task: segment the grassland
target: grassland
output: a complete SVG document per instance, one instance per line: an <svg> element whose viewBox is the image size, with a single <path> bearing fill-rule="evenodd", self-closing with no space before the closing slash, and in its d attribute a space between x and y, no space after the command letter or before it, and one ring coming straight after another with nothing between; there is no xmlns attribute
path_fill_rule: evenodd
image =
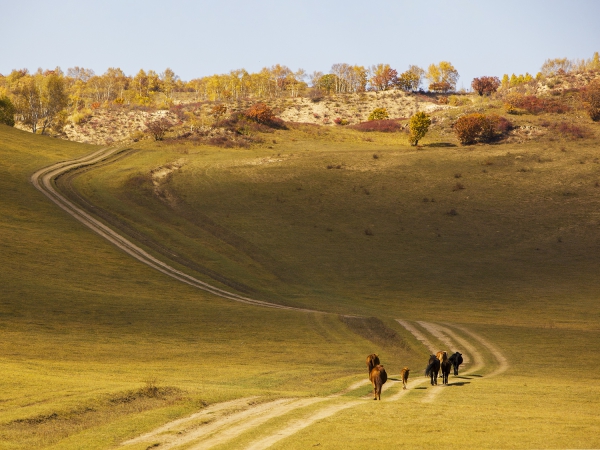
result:
<svg viewBox="0 0 600 450"><path fill-rule="evenodd" d="M0 292L2 341L1 347L2 395L0 417L0 448L40 448L60 443L61 448L107 448L138 431L213 402L250 395L277 396L326 394L343 388L356 377L364 355L373 350L373 344L351 332L336 316L298 314L247 307L216 298L181 284L132 261L51 204L27 180L38 167L93 151L94 147L77 145L1 127L2 239ZM161 388L157 397L143 395L155 383Z"/></svg>
<svg viewBox="0 0 600 450"><path fill-rule="evenodd" d="M1 325L4 338L0 353L3 384L0 429L4 448L110 448L125 439L211 403L253 395L267 398L332 394L363 377L363 355L378 350L391 374L408 364L417 378L426 351L394 318L464 324L498 346L511 364L506 373L489 379L493 357L487 353L483 378L442 391L433 403L422 402L424 390L413 389L399 402L373 402L339 412L276 444L276 448L363 448L376 432L379 443L397 448L436 445L443 439L465 448L587 448L600 446L596 406L600 399L599 378L590 361L600 336L598 209L600 172L597 137L572 142L553 135L530 142L462 148L443 132L432 133L420 148L409 148L403 136L298 126L264 136L265 142L247 149L223 149L178 142L137 144L128 155L109 164L58 180L62 190L71 187L99 210L105 221L135 232L139 242L158 255L157 243L179 256L172 264L216 285L262 299L337 313L378 317L397 337L381 334L365 339L364 323L347 325L334 314L303 314L238 305L186 287L129 259L50 204L26 180L37 168L93 149L1 128L2 216ZM240 447L252 442L261 430L230 443ZM155 378L159 380L160 396L144 396ZM153 184L153 174L165 166L171 174ZM264 430L277 430L277 421L264 424ZM349 392L349 399L367 391Z"/></svg>
<svg viewBox="0 0 600 450"><path fill-rule="evenodd" d="M249 291L285 303L343 313L372 314L434 319L442 309L447 320L460 320L466 312L474 322L534 325L540 327L561 326L596 329L600 318L595 296L599 286L595 275L598 264L599 170L596 139L577 141L547 140L530 144L512 144L470 147L436 146L441 136L431 136L432 144L417 149L407 146L401 135L372 134L301 127L296 130L275 132L264 147L224 150L173 144L152 145L129 157L76 178L73 185L96 205L114 213L116 220L133 225L183 256L242 284ZM151 171L178 161L183 165L172 172L157 188L152 185Z"/></svg>

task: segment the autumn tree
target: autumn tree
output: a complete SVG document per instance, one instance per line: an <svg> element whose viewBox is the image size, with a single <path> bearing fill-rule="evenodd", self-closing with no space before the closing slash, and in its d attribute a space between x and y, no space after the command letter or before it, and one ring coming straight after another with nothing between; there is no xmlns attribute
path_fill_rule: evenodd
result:
<svg viewBox="0 0 600 450"><path fill-rule="evenodd" d="M451 63L446 61L441 61L438 65L432 64L429 67L425 77L430 82L429 90L436 92L447 92L455 90L459 75L457 71Z"/></svg>
<svg viewBox="0 0 600 450"><path fill-rule="evenodd" d="M391 68L389 64L378 64L371 67L370 71L371 75L369 82L372 88L378 91L384 91L395 87L398 83L398 74L396 70Z"/></svg>
<svg viewBox="0 0 600 450"><path fill-rule="evenodd" d="M335 92L336 85L338 84L337 76L334 74L325 74L320 77L317 83L317 89L318 89L329 94Z"/></svg>
<svg viewBox="0 0 600 450"><path fill-rule="evenodd" d="M589 70L600 70L600 57L599 52L595 52L592 57L591 59L586 62L586 69Z"/></svg>
<svg viewBox="0 0 600 450"><path fill-rule="evenodd" d="M156 71L150 70L146 73L143 69L141 69L132 80L131 83L131 87L136 95L135 100L139 103L149 103L151 93L157 92L160 87L160 79Z"/></svg>
<svg viewBox="0 0 600 450"><path fill-rule="evenodd" d="M41 133L44 134L46 130L54 125L59 114L63 109L67 107L68 97L64 77L60 74L54 71L46 74L41 80L41 91L40 95L41 103Z"/></svg>
<svg viewBox="0 0 600 450"><path fill-rule="evenodd" d="M345 63L337 63L332 66L330 73L336 76L335 91L337 93L353 93L365 91L368 79L368 72L365 67L356 65L353 66Z"/></svg>
<svg viewBox="0 0 600 450"><path fill-rule="evenodd" d="M497 91L501 84L501 80L497 77L483 76L479 78L474 78L471 84L473 90L477 92L481 96L490 94Z"/></svg>
<svg viewBox="0 0 600 450"><path fill-rule="evenodd" d="M557 58L553 59L547 59L543 64L541 68L541 73L545 76L552 76L558 73L567 73L571 71L573 65L572 61L571 61L566 58Z"/></svg>
<svg viewBox="0 0 600 450"><path fill-rule="evenodd" d="M415 65L411 65L408 70L399 75L398 80L398 87L403 90L407 92L414 91L418 90L423 78L425 71L419 67Z"/></svg>
<svg viewBox="0 0 600 450"><path fill-rule="evenodd" d="M109 68L103 75L99 76L94 75L89 78L86 83L87 87L93 98L93 101L102 103L111 101L123 96L123 92L128 84L128 79L124 73L120 68Z"/></svg>
<svg viewBox="0 0 600 450"><path fill-rule="evenodd" d="M284 81L284 87L291 97L297 97L306 90L307 84L303 81L307 76L306 71L301 68L294 72L290 71L287 75Z"/></svg>
<svg viewBox="0 0 600 450"><path fill-rule="evenodd" d="M412 146L417 146L419 141L426 135L431 124L431 120L429 116L424 112L417 112L410 118L409 125L409 141Z"/></svg>
<svg viewBox="0 0 600 450"><path fill-rule="evenodd" d="M174 72L174 71L167 67L164 72L160 74L159 79L160 77L160 89L165 95L168 100L172 99L172 95L177 86L177 82L179 78Z"/></svg>
<svg viewBox="0 0 600 450"><path fill-rule="evenodd" d="M33 75L25 75L17 79L12 88L12 92L16 99L15 107L17 115L26 126L30 127L33 133L36 133L39 126L43 135L47 128L51 127L59 112L67 106L68 97L67 94L65 81L61 71L57 70L43 72L40 70Z"/></svg>

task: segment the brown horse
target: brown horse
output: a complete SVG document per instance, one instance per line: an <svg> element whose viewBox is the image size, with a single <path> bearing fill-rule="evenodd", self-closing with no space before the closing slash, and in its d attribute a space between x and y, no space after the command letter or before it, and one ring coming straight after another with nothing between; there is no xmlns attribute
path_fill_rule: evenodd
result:
<svg viewBox="0 0 600 450"><path fill-rule="evenodd" d="M366 364L368 369L368 373L370 374L374 367L380 364L380 361L377 354L371 354L367 356L366 360Z"/></svg>
<svg viewBox="0 0 600 450"><path fill-rule="evenodd" d="M402 369L401 373L400 373L403 384L403 389L405 390L407 389L407 385L409 374L410 369L407 367L406 367Z"/></svg>
<svg viewBox="0 0 600 450"><path fill-rule="evenodd" d="M448 356L446 351L439 351L436 353L436 357L440 362L440 369L444 362L448 361Z"/></svg>
<svg viewBox="0 0 600 450"><path fill-rule="evenodd" d="M383 365L378 364L370 371L369 378L372 383L374 390L374 400L380 400L380 397L383 384L387 381L387 374Z"/></svg>

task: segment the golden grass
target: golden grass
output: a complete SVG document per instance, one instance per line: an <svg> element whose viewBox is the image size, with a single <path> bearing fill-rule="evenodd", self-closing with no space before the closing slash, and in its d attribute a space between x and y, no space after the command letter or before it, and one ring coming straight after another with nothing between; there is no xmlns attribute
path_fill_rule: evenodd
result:
<svg viewBox="0 0 600 450"><path fill-rule="evenodd" d="M0 127L1 244L0 299L0 374L5 388L0 395L0 448L106 448L210 403L251 395L270 397L323 395L335 392L364 377L364 356L376 350L391 374L411 365L411 378L419 376L428 352L392 319L397 318L466 324L499 347L510 362L510 370L499 377L478 379L459 387L445 388L433 404L421 404L424 391L415 389L399 402L368 402L324 420L277 444L276 448L337 447L361 448L377 429L378 442L395 448L437 445L441 439L459 440L461 447L596 447L598 434L594 413L599 397L597 376L587 363L599 334L598 225L600 168L596 158L597 140L569 141L544 139L530 143L460 148L449 135L431 134L417 150L408 146L404 136L304 127L274 133L263 146L229 150L176 143L141 143L138 152L113 163L79 174L70 180L80 193L110 215L205 269L201 274L180 264L181 268L222 287L234 279L257 298L340 313L374 316L399 337L395 346L361 337L366 326L347 326L335 315L303 314L250 307L213 297L176 282L128 258L49 203L27 181L30 174L42 166L91 151L92 147L67 143ZM150 182L150 170L183 158L186 164L160 188L170 196L157 197ZM140 397L126 403L110 402L138 391L153 377L168 394L154 398ZM302 411L264 425L265 432L302 415ZM235 442L248 443L261 433L259 429ZM369 388L346 395L354 399ZM225 277L214 281L211 271ZM465 189L452 190L458 181Z"/></svg>
<svg viewBox="0 0 600 450"><path fill-rule="evenodd" d="M438 310L445 310L446 320L461 320L466 312L470 321L495 323L502 316L503 323L596 328L600 312L596 301L598 252L597 224L599 168L595 140L576 142L547 140L535 143L468 147L408 147L403 139L380 133L372 144L359 140L361 134L346 130L314 130L304 127L299 130L276 132L277 149L223 150L177 144L152 146L103 170L90 172L74 180L77 188L97 204L156 239L167 243L175 252L242 283L263 297L287 303L343 313L378 314L435 320ZM134 189L129 183L152 169L183 158L186 164L161 188L171 196L166 201L153 196L149 181ZM463 189L454 189L458 175Z"/></svg>
<svg viewBox="0 0 600 450"><path fill-rule="evenodd" d="M88 152L93 148L49 139L2 127L1 185L3 193L0 218L2 248L1 255L0 327L4 336L0 343L0 370L4 388L0 396L0 448L38 448L57 443L70 434L63 448L80 448L78 442L86 442L85 448L102 448L177 415L198 409L201 404L256 394L271 396L321 394L343 389L374 345L352 333L336 316L306 315L248 307L213 297L173 281L128 258L48 202L28 182L29 175L40 166ZM111 407L107 400L141 388L152 376L157 378L161 387L181 390L182 394L159 399L133 413L129 410ZM83 410L85 417L69 422ZM159 412L150 414L142 412L149 407Z"/></svg>

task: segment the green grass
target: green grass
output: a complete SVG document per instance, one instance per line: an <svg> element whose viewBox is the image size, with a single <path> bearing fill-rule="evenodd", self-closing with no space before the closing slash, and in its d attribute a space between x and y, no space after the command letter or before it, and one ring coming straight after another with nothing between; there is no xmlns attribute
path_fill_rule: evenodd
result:
<svg viewBox="0 0 600 450"><path fill-rule="evenodd" d="M421 403L424 391L414 389L399 403L372 402L342 412L300 432L291 439L279 442L273 449L293 449L308 448L318 444L325 448L359 448L376 433L378 442L386 443L396 448L433 447L442 440L464 448L596 448L600 445L597 406L600 396L597 370L590 364L589 353L585 349L600 338L599 331L532 330L528 328L491 326L473 329L501 347L511 365L506 373L494 378L473 379L464 386L427 388L444 390L433 403Z"/></svg>
<svg viewBox="0 0 600 450"><path fill-rule="evenodd" d="M216 298L168 278L127 257L54 206L27 182L31 172L52 162L92 152L94 147L68 143L0 127L0 240L0 329L4 338L0 346L0 448L106 448L209 403L251 395L270 397L323 395L341 390L364 375L364 355L378 350L391 374L411 365L411 378L419 376L427 351L392 319L397 318L466 324L501 349L511 365L506 374L447 389L431 404L420 403L424 391L413 390L400 402L367 402L324 420L279 443L277 448L336 447L362 448L377 429L378 442L397 448L436 445L442 438L461 441L461 447L594 447L600 445L595 410L600 394L597 375L587 367L600 332L598 225L600 221L600 166L597 161L597 138L571 142L554 137L526 143L458 148L450 135L431 133L416 150L402 136L305 127L265 135L265 143L248 149L222 149L185 143L141 143L125 158L58 182L63 189L68 182L113 220L142 233L182 258L173 264L211 283L261 299L337 313L376 316L398 337L389 344L378 335L366 340L333 315L307 314L251 307ZM162 198L154 194L150 171L179 159L186 163L161 186ZM156 377L164 391L156 398L141 396L146 381ZM275 429L285 418L266 424L264 430ZM180 263L193 260L196 270Z"/></svg>
<svg viewBox="0 0 600 450"><path fill-rule="evenodd" d="M201 404L256 394L271 396L310 395L329 393L341 389L362 369L364 355L373 351L374 345L355 335L334 315L301 314L250 307L217 298L179 283L127 257L54 206L29 184L28 177L39 167L90 152L94 147L72 144L0 127L1 151L0 180L2 192L0 222L2 245L0 256L0 327L3 337L0 344L1 401L0 420L0 448L37 448L56 443L71 435L62 448L80 448L78 442L86 442L85 448L102 448L176 415L197 410ZM158 409L159 413L135 415L136 409L123 408L120 399L129 392L138 392L149 378L156 378L161 386L178 389L159 401L143 398L134 404L141 411ZM92 438L100 433L110 439Z"/></svg>
<svg viewBox="0 0 600 450"><path fill-rule="evenodd" d="M97 204L161 242L166 242L175 252L243 284L264 298L336 312L434 319L442 309L447 320L461 320L467 312L469 321L494 323L501 317L503 323L596 328L600 318L596 294L600 285L595 273L600 260L598 230L600 203L600 166L596 157L597 141L551 141L495 146L410 148L403 140L385 135L373 136L373 144L358 140L355 132L332 130L323 135L299 130L275 133L277 150L266 148L222 150L176 144L149 145L137 154L99 170L86 173L75 180L76 188ZM153 194L149 180L150 170L181 159L186 163L165 185L171 199L163 202ZM327 169L341 164L341 169ZM457 182L465 188L456 190Z"/></svg>

